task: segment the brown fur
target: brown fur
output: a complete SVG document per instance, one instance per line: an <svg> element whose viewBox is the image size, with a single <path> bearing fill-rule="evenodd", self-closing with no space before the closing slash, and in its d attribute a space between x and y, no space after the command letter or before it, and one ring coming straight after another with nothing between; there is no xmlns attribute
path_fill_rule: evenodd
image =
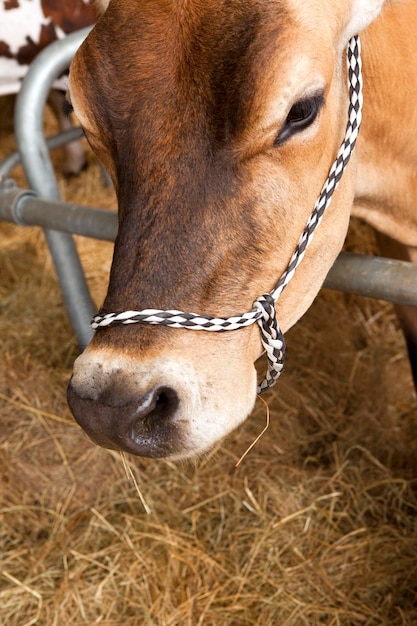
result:
<svg viewBox="0 0 417 626"><path fill-rule="evenodd" d="M91 145L111 173L118 196L120 224L104 311L151 308L170 308L226 316L249 310L256 297L272 288L288 262L333 161L345 129L347 104L344 49L350 36L377 15L383 0L360 0L344 4L331 0L310 3L285 0L144 0L138 1L112 0L100 20L75 57L71 72L71 99ZM276 306L283 330L294 324L311 303L341 247L352 210L403 244L417 245L416 184L417 139L409 143L409 128L417 128L414 100L417 95L417 80L407 80L415 64L413 25L417 25L417 8L411 3L388 5L364 38L365 105L363 130L354 162L349 167L298 272ZM158 388L158 364L170 359L182 359L196 367L200 398L212 389L223 402L225 389L243 397L253 384L249 366L261 352L257 328L221 337L138 326L99 331L79 365L72 386L75 412L84 412L77 397L98 398L95 423L112 393L116 407L115 390L124 388L131 408L133 396L147 398L148 390L135 379L150 376ZM277 146L276 139L293 104L319 90L325 103L312 127ZM111 359L126 359L113 375L95 374L95 384L76 382L102 361ZM176 407L193 405L194 396L184 387ZM188 450L186 433L186 425L177 438L184 451ZM215 385L226 359L232 363ZM190 415L182 416L184 424L192 421Z"/></svg>

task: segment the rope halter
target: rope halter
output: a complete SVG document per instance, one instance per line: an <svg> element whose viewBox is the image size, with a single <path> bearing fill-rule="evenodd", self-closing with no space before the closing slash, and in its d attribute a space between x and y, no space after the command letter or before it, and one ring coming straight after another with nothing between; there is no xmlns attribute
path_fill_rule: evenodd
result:
<svg viewBox="0 0 417 626"><path fill-rule="evenodd" d="M257 322L260 328L262 345L267 355L268 366L265 377L258 386L258 393L263 393L273 385L279 377L284 365L286 347L284 337L277 320L275 306L279 297L294 275L297 268L301 262L326 209L330 203L355 146L361 122L363 101L360 44L359 37L355 36L349 42L347 52L349 97L350 99L345 136L328 176L287 267L273 290L257 298L249 312L226 318L187 313L175 310L167 310L149 309L116 313L99 314L94 317L91 324L93 329L104 328L121 324L127 325L136 323L167 326L175 328L221 332L240 329Z"/></svg>

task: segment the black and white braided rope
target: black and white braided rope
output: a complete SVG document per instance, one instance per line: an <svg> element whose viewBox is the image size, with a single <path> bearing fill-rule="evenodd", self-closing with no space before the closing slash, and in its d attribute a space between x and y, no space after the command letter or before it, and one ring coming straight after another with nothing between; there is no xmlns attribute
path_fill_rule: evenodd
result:
<svg viewBox="0 0 417 626"><path fill-rule="evenodd" d="M175 328L221 332L240 329L257 322L260 328L262 344L267 354L268 366L265 377L258 386L258 393L262 393L271 387L279 377L284 366L285 354L285 340L276 317L275 305L279 297L292 278L312 240L315 230L320 223L324 213L329 204L352 154L358 136L362 115L362 106L363 102L360 45L359 37L355 36L350 40L347 50L349 94L350 100L345 136L328 176L287 267L272 291L257 298L251 311L227 318L208 316L174 310L147 309L140 311L128 311L117 313L98 314L92 319L92 329L104 328L122 324L127 325L136 323L167 326Z"/></svg>

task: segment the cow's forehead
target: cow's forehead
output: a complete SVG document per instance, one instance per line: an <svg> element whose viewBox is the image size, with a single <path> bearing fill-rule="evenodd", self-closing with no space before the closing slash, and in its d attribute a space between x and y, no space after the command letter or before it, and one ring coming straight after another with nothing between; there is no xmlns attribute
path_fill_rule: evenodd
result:
<svg viewBox="0 0 417 626"><path fill-rule="evenodd" d="M305 2L298 0L212 0L160 0L129 2L122 0L111 0L108 9L88 38L84 47L90 68L96 62L104 74L113 70L117 78L131 81L135 79L134 67L141 68L152 82L155 65L159 63L159 76L170 80L174 71L177 78L179 70L184 69L183 75L200 85L207 79L215 91L217 79L223 86L225 73L230 81L250 69L259 80L272 64L270 60L292 58L299 52L317 61L328 62L328 53L338 46L346 11L345 3L320 0ZM340 5L345 8L332 11Z"/></svg>
<svg viewBox="0 0 417 626"><path fill-rule="evenodd" d="M118 5L120 11L139 18L150 10L161 11L171 18L177 16L184 26L188 22L198 21L199 17L224 17L224 25L231 18L245 21L252 15L256 14L263 15L271 19L279 11L296 16L298 22L303 23L306 28L317 28L322 34L326 30L335 32L339 28L343 28L354 13L361 11L360 2L372 3L372 0L348 0L344 2L337 0L253 0L249 2L245 0L154 0L137 0L133 2L124 0L95 0L95 4L99 13L104 13L111 4L112 8ZM381 4L382 0L373 0L374 4Z"/></svg>
<svg viewBox="0 0 417 626"><path fill-rule="evenodd" d="M108 34L111 30L121 35L124 30L139 29L146 39L151 39L155 42L159 37L170 36L191 39L196 33L203 43L206 34L214 41L228 33L231 39L238 31L243 38L246 30L252 33L257 22L261 26L264 36L281 24L289 29L290 35L297 25L310 32L315 31L323 40L331 33L337 36L337 31L343 28L347 13L351 13L351 2L341 3L335 0L250 0L204 0L160 0L128 2L124 0L112 0L104 5L108 10L101 29L99 23L98 30ZM165 25L169 29L161 31Z"/></svg>
<svg viewBox="0 0 417 626"><path fill-rule="evenodd" d="M307 10L299 11L298 0L263 0L251 2L244 0L213 1L179 0L127 3L123 0L112 0L107 11L88 38L74 66L83 63L82 71L90 75L82 81L95 89L102 87L110 100L118 92L124 94L123 105L137 107L156 96L159 101L163 98L165 112L169 106L173 92L182 97L187 104L200 101L209 114L211 108L222 129L227 118L229 124L245 124L245 114L253 114L252 110L260 93L268 91L269 85L273 91L288 91L290 99L296 84L300 85L300 96L310 77L311 67L315 67L321 83L324 70L331 72L333 52L332 28L328 25L320 27L320 11L315 16L314 23L308 23ZM113 93L107 89L110 74L114 89ZM183 102L171 101L173 107L181 106ZM117 108L120 114L120 101Z"/></svg>

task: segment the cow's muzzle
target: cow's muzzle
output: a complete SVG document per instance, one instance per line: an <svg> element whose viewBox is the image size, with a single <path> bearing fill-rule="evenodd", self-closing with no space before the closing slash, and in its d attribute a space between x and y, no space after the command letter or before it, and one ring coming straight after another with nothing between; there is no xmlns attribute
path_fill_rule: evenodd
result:
<svg viewBox="0 0 417 626"><path fill-rule="evenodd" d="M235 358L234 346L219 333L217 351L205 334L200 336L202 341L197 347L192 343L192 353L187 360L182 356L187 346L182 342L176 349L170 346L170 354L143 353L131 357L112 348L96 348L93 343L77 358L67 393L69 405L77 422L92 440L103 447L127 452L140 456L177 460L186 458L206 451L245 420L252 409L256 396L256 371L252 360L246 353L246 358ZM181 332L178 337L185 338Z"/></svg>

